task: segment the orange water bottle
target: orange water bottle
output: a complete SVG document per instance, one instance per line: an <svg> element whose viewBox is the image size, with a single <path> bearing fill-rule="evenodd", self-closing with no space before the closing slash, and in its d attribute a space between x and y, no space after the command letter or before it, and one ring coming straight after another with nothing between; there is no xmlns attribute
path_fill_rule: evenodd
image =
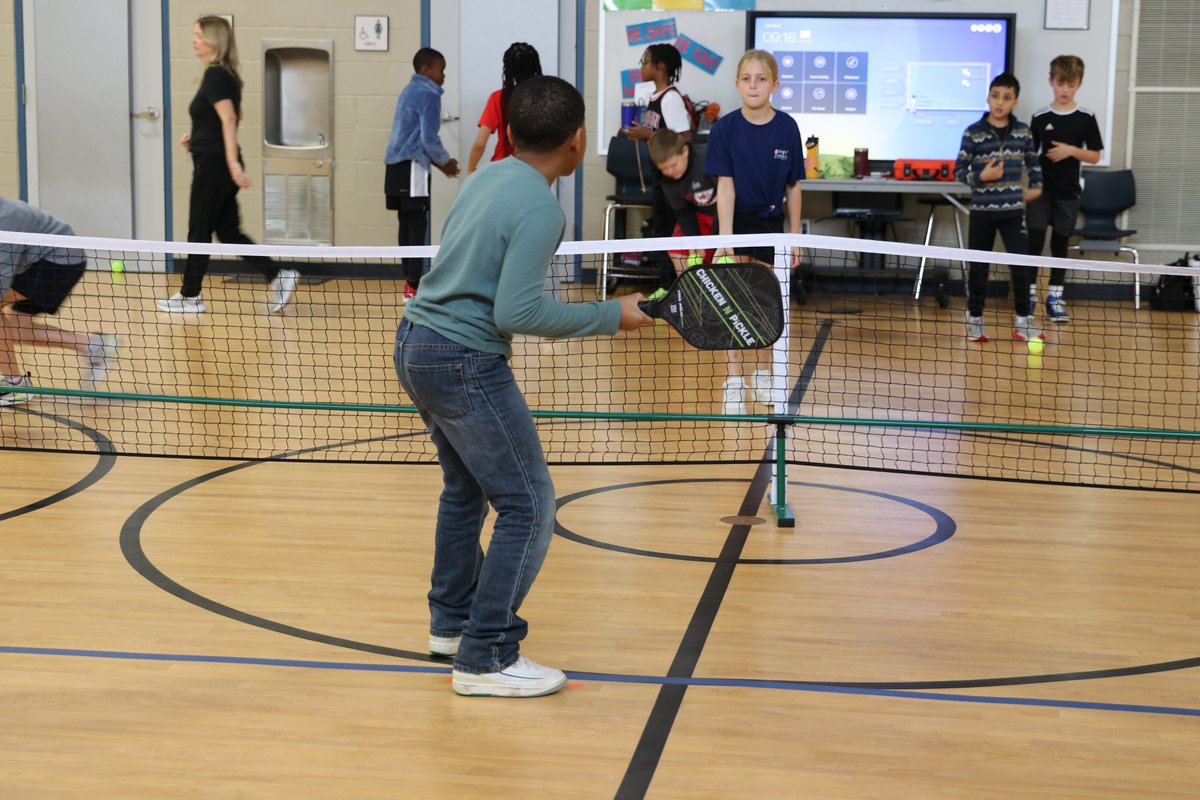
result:
<svg viewBox="0 0 1200 800"><path fill-rule="evenodd" d="M808 179L820 178L819 155L819 139L815 136L810 136L806 141L805 174Z"/></svg>

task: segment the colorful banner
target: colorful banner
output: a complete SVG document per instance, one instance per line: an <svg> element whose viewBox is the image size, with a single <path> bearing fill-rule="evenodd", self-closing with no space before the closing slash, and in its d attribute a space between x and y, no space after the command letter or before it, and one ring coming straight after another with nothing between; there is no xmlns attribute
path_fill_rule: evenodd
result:
<svg viewBox="0 0 1200 800"><path fill-rule="evenodd" d="M661 20L631 25L626 26L627 40L630 46L649 44L654 42L675 40L678 35L675 19L670 18Z"/></svg>
<svg viewBox="0 0 1200 800"><path fill-rule="evenodd" d="M674 45L680 52L683 59L695 65L710 74L715 74L723 60L721 56L686 36L679 36Z"/></svg>
<svg viewBox="0 0 1200 800"><path fill-rule="evenodd" d="M755 0L603 0L603 11L653 10L684 10L707 11L755 10Z"/></svg>
<svg viewBox="0 0 1200 800"><path fill-rule="evenodd" d="M635 95L635 84L642 82L642 73L640 68L636 68L621 71L622 99L633 99Z"/></svg>

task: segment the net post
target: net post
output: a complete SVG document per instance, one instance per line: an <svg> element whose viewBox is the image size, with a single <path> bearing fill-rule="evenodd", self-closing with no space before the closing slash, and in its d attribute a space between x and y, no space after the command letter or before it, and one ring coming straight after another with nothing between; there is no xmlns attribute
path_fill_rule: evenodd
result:
<svg viewBox="0 0 1200 800"><path fill-rule="evenodd" d="M772 354L773 398L773 412L768 421L776 426L775 440L776 454L774 469L774 497L772 508L778 527L790 528L795 526L795 518L786 501L786 426L794 424L793 417L784 415L788 413L788 389L790 382L788 355L790 340L790 247L777 245L774 256L774 270L781 284L781 292L785 308L783 333L774 345Z"/></svg>
<svg viewBox="0 0 1200 800"><path fill-rule="evenodd" d="M776 521L777 526L787 528L795 527L795 518L791 508L786 501L786 446L787 426L794 424L795 420L791 417L776 415L771 415L768 419L769 424L776 425L775 440L776 455L774 469L774 498L771 505Z"/></svg>

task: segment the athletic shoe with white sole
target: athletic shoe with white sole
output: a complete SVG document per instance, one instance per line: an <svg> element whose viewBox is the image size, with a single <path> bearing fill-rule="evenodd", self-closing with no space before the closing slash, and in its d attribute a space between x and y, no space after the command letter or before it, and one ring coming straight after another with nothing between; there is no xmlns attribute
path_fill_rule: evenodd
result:
<svg viewBox="0 0 1200 800"><path fill-rule="evenodd" d="M451 658L457 655L461 641L461 636L446 637L442 637L430 634L429 639L429 650L431 655L439 657Z"/></svg>
<svg viewBox="0 0 1200 800"><path fill-rule="evenodd" d="M300 277L298 271L291 269L281 269L274 279L270 280L269 289L268 314L274 314L279 313L293 297Z"/></svg>
<svg viewBox="0 0 1200 800"><path fill-rule="evenodd" d="M89 390L94 390L97 384L104 380L111 366L111 361L117 357L118 340L116 336L111 334L93 334L89 345L84 355L87 364L82 387Z"/></svg>
<svg viewBox="0 0 1200 800"><path fill-rule="evenodd" d="M1013 333L1013 338L1019 341L1028 341L1035 338L1044 338L1043 332L1036 326L1031 317L1025 316L1016 316L1015 319Z"/></svg>
<svg viewBox="0 0 1200 800"><path fill-rule="evenodd" d="M30 393L9 391L10 387L33 387L30 374L21 376L7 377L0 377L0 406L9 406L29 402L35 399L35 395Z"/></svg>
<svg viewBox="0 0 1200 800"><path fill-rule="evenodd" d="M966 337L969 341L976 342L988 341L988 337L986 333L983 317L976 317L968 314L966 317Z"/></svg>
<svg viewBox="0 0 1200 800"><path fill-rule="evenodd" d="M511 665L497 672L478 674L469 673L455 669L452 673L452 690L458 694L468 696L524 697L544 696L558 691L566 684L566 676L561 670L543 666L525 657L521 656Z"/></svg>
<svg viewBox="0 0 1200 800"><path fill-rule="evenodd" d="M168 313L175 313L194 314L203 313L207 310L200 294L194 297L184 297L180 292L167 299L160 299L156 301L159 310Z"/></svg>
<svg viewBox="0 0 1200 800"><path fill-rule="evenodd" d="M1061 296L1052 296L1046 299L1046 317L1051 321L1057 323L1065 323L1069 322L1069 316L1066 309L1065 303Z"/></svg>

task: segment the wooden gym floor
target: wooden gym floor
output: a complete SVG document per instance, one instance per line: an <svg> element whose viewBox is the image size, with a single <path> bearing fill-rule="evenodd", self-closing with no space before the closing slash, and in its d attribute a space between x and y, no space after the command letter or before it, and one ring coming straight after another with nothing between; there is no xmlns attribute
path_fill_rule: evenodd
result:
<svg viewBox="0 0 1200 800"><path fill-rule="evenodd" d="M771 519L766 470L754 465L589 465L552 468L560 501L558 536L523 611L531 626L524 653L569 671L570 685L556 696L526 700L459 698L449 690L448 665L426 657L426 591L440 472L432 465L261 462L0 451L6 476L0 497L0 793L4 800L56 798L634 798L1191 798L1200 784L1200 613L1198 495L808 467L788 471L796 528L778 528ZM85 405L45 400L1 413L84 415Z"/></svg>

